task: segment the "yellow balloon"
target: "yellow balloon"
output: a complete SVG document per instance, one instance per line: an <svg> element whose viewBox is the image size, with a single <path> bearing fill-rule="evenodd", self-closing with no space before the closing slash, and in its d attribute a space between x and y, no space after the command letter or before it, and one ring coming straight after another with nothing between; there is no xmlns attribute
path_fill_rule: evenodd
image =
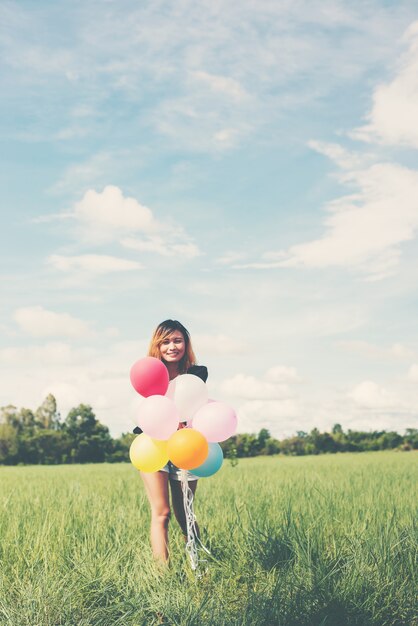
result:
<svg viewBox="0 0 418 626"><path fill-rule="evenodd" d="M167 445L167 441L153 439L144 433L142 433L135 438L132 443L129 451L130 459L135 468L147 473L155 472L163 468L168 461Z"/></svg>
<svg viewBox="0 0 418 626"><path fill-rule="evenodd" d="M178 467L182 469L191 470L200 466L206 460L209 450L208 442L202 433L192 428L184 428L177 431L167 440L167 449L170 461Z"/></svg>

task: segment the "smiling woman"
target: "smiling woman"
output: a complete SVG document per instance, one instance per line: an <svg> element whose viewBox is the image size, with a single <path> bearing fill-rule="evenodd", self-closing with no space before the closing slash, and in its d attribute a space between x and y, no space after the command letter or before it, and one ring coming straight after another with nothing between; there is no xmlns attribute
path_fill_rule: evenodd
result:
<svg viewBox="0 0 418 626"><path fill-rule="evenodd" d="M182 530L185 539L187 539L187 524L182 491L180 470L170 462L162 470L152 473L140 472L143 480L151 508L151 543L155 558L164 562L168 561L168 525L170 517L170 510L169 487L170 486L172 506L177 520ZM148 355L159 359L166 365L170 381L182 374L194 374L206 382L208 376L207 367L196 365L196 359L192 346L189 332L179 321L169 319L159 324L152 337ZM189 472L187 476L189 486L194 496L197 486L197 477ZM199 530L195 521L195 531L198 536ZM133 432L138 433L143 432L137 427ZM183 428L184 424L179 423L179 428Z"/></svg>
<svg viewBox="0 0 418 626"><path fill-rule="evenodd" d="M152 338L149 350L149 355L161 359L165 364L169 372L170 380L180 374L184 374L190 366L194 365L196 360L191 344L189 332L181 323L176 320L169 319L159 324Z"/></svg>

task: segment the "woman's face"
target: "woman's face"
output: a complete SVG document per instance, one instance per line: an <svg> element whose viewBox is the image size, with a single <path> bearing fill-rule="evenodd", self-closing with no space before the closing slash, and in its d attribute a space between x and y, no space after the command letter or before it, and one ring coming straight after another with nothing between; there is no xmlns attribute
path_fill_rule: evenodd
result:
<svg viewBox="0 0 418 626"><path fill-rule="evenodd" d="M168 363L172 363L179 362L185 354L185 342L183 334L180 331L176 330L166 337L160 345L160 349L161 357L164 361Z"/></svg>

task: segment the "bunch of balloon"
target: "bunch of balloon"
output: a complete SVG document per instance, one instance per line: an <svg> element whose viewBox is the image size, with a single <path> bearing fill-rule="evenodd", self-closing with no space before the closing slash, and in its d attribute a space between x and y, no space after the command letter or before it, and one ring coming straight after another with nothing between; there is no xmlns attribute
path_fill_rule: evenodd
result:
<svg viewBox="0 0 418 626"><path fill-rule="evenodd" d="M162 361L153 357L146 357L136 362L131 368L130 377L133 388L144 398L139 406L136 422L143 432L135 438L131 445L130 452L130 460L136 468L144 472L155 472L163 468L169 460L180 469L189 470L198 477L209 477L221 468L223 460L223 453L219 443L236 433L237 418L233 409L226 404L208 399L207 387L200 378L192 374L180 375L170 382L167 369Z"/></svg>

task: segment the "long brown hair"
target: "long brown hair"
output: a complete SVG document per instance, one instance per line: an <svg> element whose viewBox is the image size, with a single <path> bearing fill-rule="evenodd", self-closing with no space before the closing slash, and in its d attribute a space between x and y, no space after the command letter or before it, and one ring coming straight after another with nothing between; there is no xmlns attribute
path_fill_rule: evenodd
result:
<svg viewBox="0 0 418 626"><path fill-rule="evenodd" d="M153 334L149 348L148 355L162 360L161 356L160 347L164 340L175 331L180 331L184 337L185 345L185 353L178 365L180 373L185 373L191 365L196 364L196 358L192 346L189 332L187 330L181 323L176 320L167 319L159 324Z"/></svg>

